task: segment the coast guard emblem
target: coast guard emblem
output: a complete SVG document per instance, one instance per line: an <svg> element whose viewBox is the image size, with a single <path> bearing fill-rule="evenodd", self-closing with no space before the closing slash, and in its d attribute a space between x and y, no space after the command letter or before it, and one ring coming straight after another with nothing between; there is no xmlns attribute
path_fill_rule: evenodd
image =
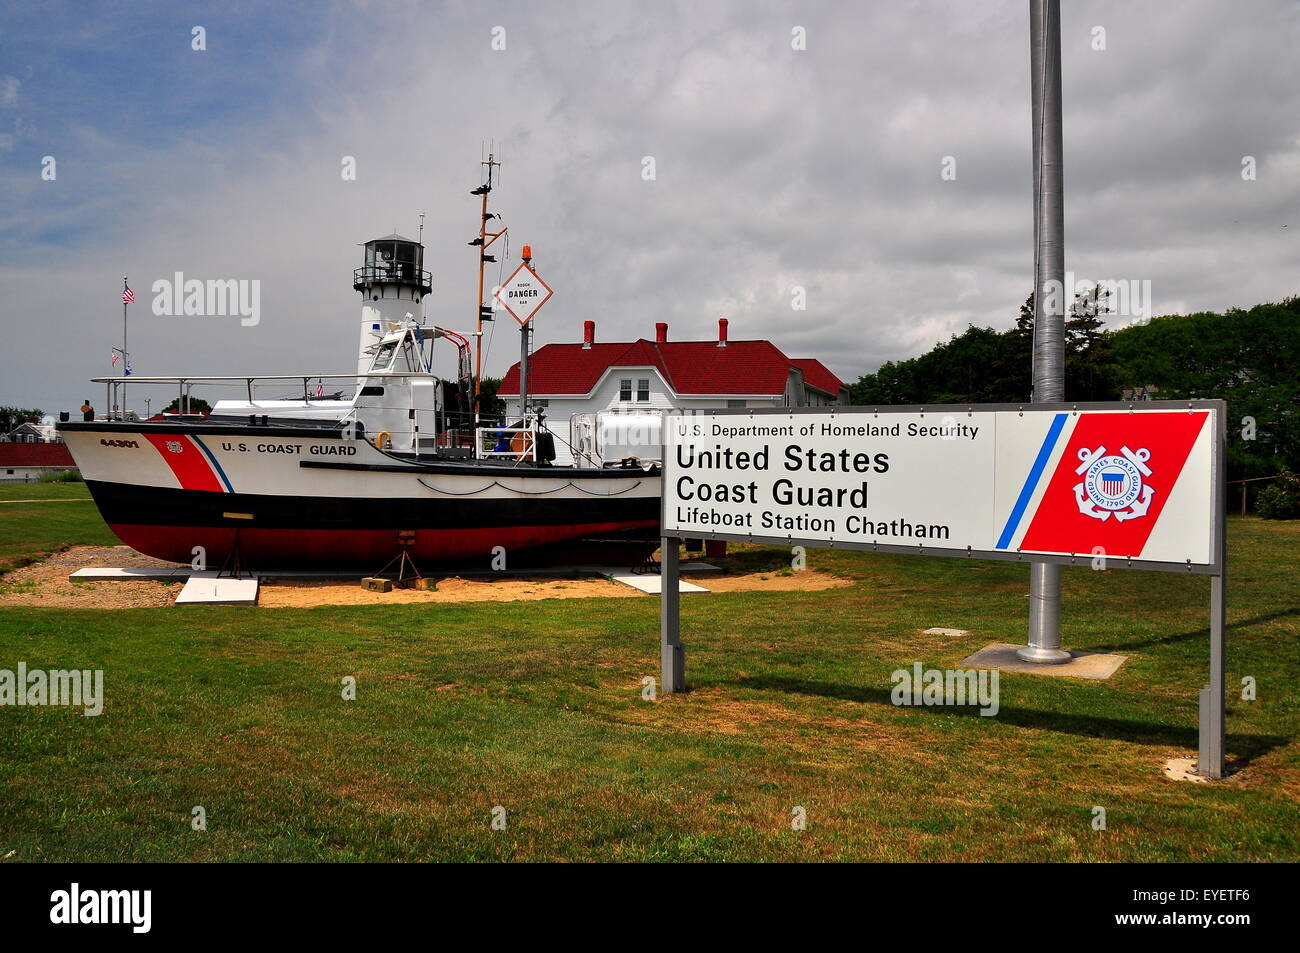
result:
<svg viewBox="0 0 1300 953"><path fill-rule="evenodd" d="M175 453L179 453L183 452L183 445L178 441L167 441L166 443L167 451Z"/></svg>
<svg viewBox="0 0 1300 953"><path fill-rule="evenodd" d="M1074 489L1075 499L1082 514L1104 521L1113 516L1120 522L1147 515L1155 490L1144 483L1144 477L1152 476L1152 471L1146 464L1150 457L1150 451L1144 448L1134 452L1124 445L1119 454L1107 455L1105 446L1092 451L1084 448L1077 451L1080 463L1075 472L1084 478Z"/></svg>

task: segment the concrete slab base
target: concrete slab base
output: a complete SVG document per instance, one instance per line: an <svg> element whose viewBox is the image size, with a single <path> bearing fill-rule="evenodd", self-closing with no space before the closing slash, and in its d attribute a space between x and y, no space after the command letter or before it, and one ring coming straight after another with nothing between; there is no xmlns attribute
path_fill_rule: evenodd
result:
<svg viewBox="0 0 1300 953"><path fill-rule="evenodd" d="M173 568L83 568L68 575L70 580L87 582L92 581L180 581L189 577L192 571L187 568L177 567Z"/></svg>
<svg viewBox="0 0 1300 953"><path fill-rule="evenodd" d="M996 669L1001 671L1051 676L1104 680L1114 674L1126 660L1127 656L1108 654L1070 652L1071 660L1060 664L1038 664L1021 660L1015 653L1022 645L996 642L988 645L962 660L961 665L968 668Z"/></svg>
<svg viewBox="0 0 1300 953"><path fill-rule="evenodd" d="M1192 758L1174 758L1166 762L1164 766L1165 776L1175 781L1187 781L1195 783L1208 783L1209 779L1194 773L1198 763Z"/></svg>
<svg viewBox="0 0 1300 953"><path fill-rule="evenodd" d="M254 605L257 601L259 584L257 577L248 577L241 579L219 577L215 571L194 572L177 597L176 604Z"/></svg>
<svg viewBox="0 0 1300 953"><path fill-rule="evenodd" d="M615 581L632 587L647 594L662 594L662 577L657 574L644 574L640 575L632 574L616 573L609 576ZM706 593L710 591L701 586L678 579L679 593Z"/></svg>
<svg viewBox="0 0 1300 953"><path fill-rule="evenodd" d="M939 635L953 637L957 637L964 636L969 634L969 630L939 627L933 627L928 629L924 630L923 634L932 635Z"/></svg>
<svg viewBox="0 0 1300 953"><path fill-rule="evenodd" d="M79 581L154 581L173 582L188 581L176 600L176 604L256 604L259 581L312 581L343 580L360 582L365 573L359 570L346 571L334 570L319 571L286 569L261 572L239 581L225 577L218 580L216 571L197 572L184 565L170 568L116 568L94 567L80 569L70 574L69 579ZM661 582L658 574L634 574L629 566L573 565L575 566L526 568L496 572L471 571L450 574L466 578L482 578L546 576L605 576L649 594L661 594ZM701 561L691 560L680 563L681 574L719 571L717 566ZM709 592L706 588L681 580L678 592L687 593ZM428 577L435 580L449 573L441 570Z"/></svg>

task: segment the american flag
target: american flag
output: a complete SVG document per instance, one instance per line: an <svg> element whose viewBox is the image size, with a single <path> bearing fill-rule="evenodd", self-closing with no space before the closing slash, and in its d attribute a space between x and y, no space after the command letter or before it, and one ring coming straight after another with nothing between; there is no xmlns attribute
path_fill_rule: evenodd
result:
<svg viewBox="0 0 1300 953"><path fill-rule="evenodd" d="M111 365L115 367L119 360L120 360L120 356L114 352L111 356Z"/></svg>
<svg viewBox="0 0 1300 953"><path fill-rule="evenodd" d="M134 303L134 295L133 290L128 287L123 290L122 299L124 304Z"/></svg>

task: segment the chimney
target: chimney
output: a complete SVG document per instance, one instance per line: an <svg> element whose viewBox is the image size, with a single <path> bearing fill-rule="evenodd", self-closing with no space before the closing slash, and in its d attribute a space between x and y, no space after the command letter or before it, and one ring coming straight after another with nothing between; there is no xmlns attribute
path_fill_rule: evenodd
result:
<svg viewBox="0 0 1300 953"><path fill-rule="evenodd" d="M655 324L656 330L656 343L663 343L667 342L668 323L660 322Z"/></svg>
<svg viewBox="0 0 1300 953"><path fill-rule="evenodd" d="M727 347L728 323L728 319L724 317L719 319L718 324L719 329L717 347Z"/></svg>
<svg viewBox="0 0 1300 953"><path fill-rule="evenodd" d="M583 349L590 349L594 343L595 325L595 321L588 320L584 322L584 330Z"/></svg>

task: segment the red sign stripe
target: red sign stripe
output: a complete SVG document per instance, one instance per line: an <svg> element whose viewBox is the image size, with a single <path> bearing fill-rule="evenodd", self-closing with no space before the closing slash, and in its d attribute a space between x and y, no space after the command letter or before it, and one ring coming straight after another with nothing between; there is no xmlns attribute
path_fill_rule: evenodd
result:
<svg viewBox="0 0 1300 953"><path fill-rule="evenodd" d="M1020 546L1021 550L1062 553L1090 553L1099 547L1108 555L1140 557L1209 413L1201 412L1091 413L1080 417ZM1085 480L1076 470L1081 464L1079 450L1093 452L1104 446L1107 456L1118 454L1125 445L1136 453L1140 448L1151 452L1147 464L1152 473L1143 483L1153 491L1148 512L1140 517L1118 520L1113 513L1103 520L1082 513L1074 488Z"/></svg>

